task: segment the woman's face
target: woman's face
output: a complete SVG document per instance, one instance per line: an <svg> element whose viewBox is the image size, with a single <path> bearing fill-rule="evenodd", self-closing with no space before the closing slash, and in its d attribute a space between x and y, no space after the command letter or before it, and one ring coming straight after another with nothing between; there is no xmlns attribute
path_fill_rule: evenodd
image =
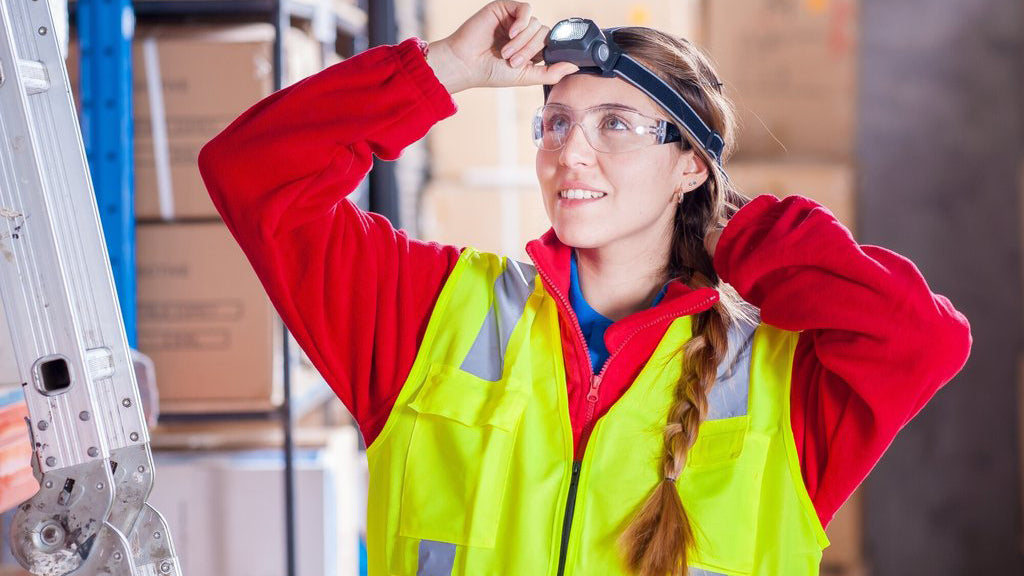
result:
<svg viewBox="0 0 1024 576"><path fill-rule="evenodd" d="M573 127L563 147L553 151L537 150L536 169L547 214L558 237L565 244L579 248L601 248L616 244L632 250L654 249L670 242L678 191L690 191L690 181L704 182L707 175L703 162L691 151L682 151L678 143L648 146L639 150L612 154L595 151L590 145L579 127ZM547 103L564 105L579 110L602 104L617 104L632 108L650 117L667 120L668 115L645 94L622 79L583 74L566 76L552 88ZM563 194L566 190L583 188L605 193L602 197L590 199L568 199Z"/></svg>

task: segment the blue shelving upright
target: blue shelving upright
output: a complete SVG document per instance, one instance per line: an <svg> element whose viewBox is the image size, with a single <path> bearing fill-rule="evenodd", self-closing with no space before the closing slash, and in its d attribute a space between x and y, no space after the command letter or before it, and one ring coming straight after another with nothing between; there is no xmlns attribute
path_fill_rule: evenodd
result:
<svg viewBox="0 0 1024 576"><path fill-rule="evenodd" d="M90 170L128 341L133 348L137 346L136 310L133 139L133 111L131 89L131 42L134 32L135 15L130 0L78 0L76 13L81 59L81 104L80 121Z"/></svg>

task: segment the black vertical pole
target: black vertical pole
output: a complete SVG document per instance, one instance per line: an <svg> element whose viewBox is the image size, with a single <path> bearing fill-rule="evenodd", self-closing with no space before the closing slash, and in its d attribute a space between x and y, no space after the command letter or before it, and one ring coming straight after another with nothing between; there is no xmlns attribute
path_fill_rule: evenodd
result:
<svg viewBox="0 0 1024 576"><path fill-rule="evenodd" d="M291 400L290 334L282 322L281 352L283 356L282 365L283 401L280 410L284 440L285 527L286 547L286 576L297 576L296 549L294 446ZM275 5L274 18L275 35L274 42L274 88L280 90L284 84L284 36L291 25L287 0L278 0Z"/></svg>
<svg viewBox="0 0 1024 576"><path fill-rule="evenodd" d="M401 227L399 216L399 203L397 182L394 163L375 158L373 168L370 174L370 210L387 217L395 228ZM369 46L373 47L381 45L397 43L397 25L393 0L368 0L368 16Z"/></svg>

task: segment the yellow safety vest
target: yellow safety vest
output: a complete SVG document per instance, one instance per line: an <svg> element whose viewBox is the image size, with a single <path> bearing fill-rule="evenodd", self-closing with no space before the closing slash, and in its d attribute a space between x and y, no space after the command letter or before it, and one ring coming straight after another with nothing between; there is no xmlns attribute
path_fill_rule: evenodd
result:
<svg viewBox="0 0 1024 576"><path fill-rule="evenodd" d="M661 478L662 432L682 364L677 352L691 335L691 316L676 318L631 387L595 425L581 463L575 462L556 304L531 266L467 248L441 291L416 359L383 430L368 449L369 479L367 539L370 576L575 576L626 575L616 540ZM676 486L698 538L690 562L690 575L816 576L822 551L829 543L803 484L789 418L790 372L797 334L762 324L731 329L729 352L709 397L710 411Z"/></svg>

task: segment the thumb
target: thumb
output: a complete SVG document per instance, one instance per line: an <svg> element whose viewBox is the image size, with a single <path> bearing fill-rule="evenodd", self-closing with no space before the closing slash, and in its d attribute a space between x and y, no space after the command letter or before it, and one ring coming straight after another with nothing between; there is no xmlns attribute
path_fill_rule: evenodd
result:
<svg viewBox="0 0 1024 576"><path fill-rule="evenodd" d="M525 85L540 84L544 84L551 85L555 84L564 77L579 70L578 66L569 62L561 62L551 65L543 65L527 66L522 80Z"/></svg>

